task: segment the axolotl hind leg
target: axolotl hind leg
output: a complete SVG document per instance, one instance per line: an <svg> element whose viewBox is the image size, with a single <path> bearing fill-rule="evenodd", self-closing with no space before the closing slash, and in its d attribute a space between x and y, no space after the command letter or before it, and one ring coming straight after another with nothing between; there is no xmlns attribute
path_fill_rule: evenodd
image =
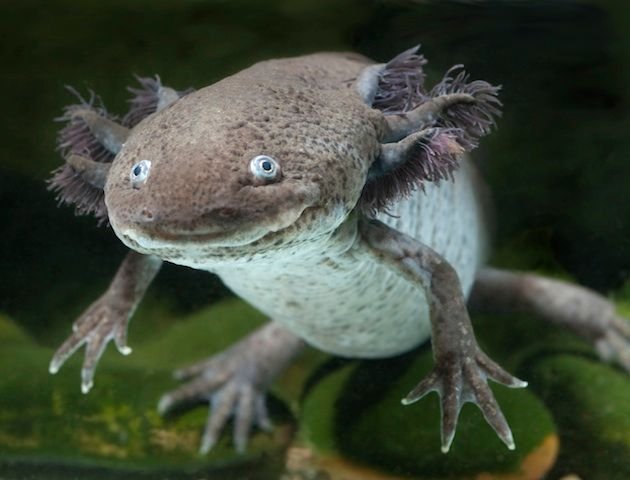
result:
<svg viewBox="0 0 630 480"><path fill-rule="evenodd" d="M616 313L614 304L600 294L581 286L535 274L489 268L485 268L478 272L469 303L471 307L480 311L497 312L521 311L532 314L558 325L566 327L591 343L603 359L618 362L626 371L630 372L630 321Z"/></svg>
<svg viewBox="0 0 630 480"><path fill-rule="evenodd" d="M248 336L225 351L200 362L176 371L174 375L178 380L189 380L184 385L164 395L159 402L158 409L162 415L201 401L210 403L210 411L200 447L200 454L208 453L217 441L221 432L230 418L234 417L234 443L237 451L244 452L251 428L255 423L260 429L268 431L271 427L265 401L265 391L273 381L302 349L304 342L275 322L270 322Z"/></svg>

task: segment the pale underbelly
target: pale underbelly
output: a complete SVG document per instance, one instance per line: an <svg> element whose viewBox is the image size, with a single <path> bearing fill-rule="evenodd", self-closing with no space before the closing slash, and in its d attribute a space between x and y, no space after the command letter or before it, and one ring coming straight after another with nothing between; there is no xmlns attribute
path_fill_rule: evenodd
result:
<svg viewBox="0 0 630 480"><path fill-rule="evenodd" d="M302 272L298 265L290 274L275 276L272 281L256 282L257 273L249 271L250 282L242 283L240 274L236 280L229 275L222 275L223 281L237 294L315 347L337 355L353 357L374 358L390 356L407 351L427 339L430 334L427 302L423 291L387 268L374 262L358 264L355 260L346 262L327 263L315 269L309 267ZM308 275L317 271L325 281L309 280Z"/></svg>
<svg viewBox="0 0 630 480"><path fill-rule="evenodd" d="M279 262L277 268L272 265L257 266L252 264L221 269L217 272L230 289L313 346L336 355L367 358L387 357L407 351L428 339L430 335L429 311L426 293L419 287L374 259L353 255L352 251L333 257L326 256L323 247L315 262L312 256L303 261ZM464 166L453 182L444 182L437 187L430 186L425 194L420 192L393 207L390 216L384 215L378 218L391 226L410 235L433 248L448 260L458 273L464 294L468 295L477 270L484 259L486 247L485 225L472 178L472 168Z"/></svg>

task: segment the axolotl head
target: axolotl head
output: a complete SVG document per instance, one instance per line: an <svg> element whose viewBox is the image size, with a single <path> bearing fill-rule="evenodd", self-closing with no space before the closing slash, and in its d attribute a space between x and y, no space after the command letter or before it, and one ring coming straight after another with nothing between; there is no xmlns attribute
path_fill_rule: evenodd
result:
<svg viewBox="0 0 630 480"><path fill-rule="evenodd" d="M210 86L184 96L151 80L141 80L160 100L147 118L145 106L137 111L144 120L127 122L131 129L115 124L103 109L81 99L81 105L67 107L62 120L69 122L59 134L59 148L67 161L52 177L50 187L59 192L59 202L75 204L78 213L93 213L101 220L107 219L120 239L134 250L195 267L208 266L221 259L248 261L252 256L295 247L300 252L341 231L352 233L353 222L344 222L356 211L372 216L425 183L450 179L462 153L475 147L478 139L489 132L499 111L498 88L481 81L468 82L468 74L447 72L443 80L429 91L423 88L425 59L413 47L385 64L375 64L355 54L320 54L262 62Z"/></svg>
<svg viewBox="0 0 630 480"><path fill-rule="evenodd" d="M132 130L113 163L105 187L105 201L110 223L121 240L131 248L144 253L151 253L178 263L184 263L193 256L197 263L207 256L254 253L329 235L344 221L356 204L367 174L371 152L379 146L375 138L372 142L361 139L374 137L373 126L361 116L362 102L358 100L342 117L338 111L349 100L339 97L335 106L327 104L332 100L315 94L297 93L294 89L240 81L233 77L181 98L169 107L144 120ZM354 113L354 120L344 121Z"/></svg>

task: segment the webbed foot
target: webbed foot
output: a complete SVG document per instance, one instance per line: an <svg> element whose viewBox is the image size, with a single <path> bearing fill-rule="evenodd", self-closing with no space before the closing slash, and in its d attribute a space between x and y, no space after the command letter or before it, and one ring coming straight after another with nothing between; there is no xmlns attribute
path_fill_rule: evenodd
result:
<svg viewBox="0 0 630 480"><path fill-rule="evenodd" d="M521 388L527 386L526 382L522 381L511 375L490 359L487 355L477 348L474 356L453 356L436 359L436 364L432 371L402 400L403 405L407 405L415 402L430 392L435 391L439 394L441 401L441 447L443 454L448 452L454 438L457 422L461 408L465 402L475 403L481 410L486 420L509 449L513 450L515 446L511 430L494 396L487 383L488 377L496 382L512 388Z"/></svg>
<svg viewBox="0 0 630 480"><path fill-rule="evenodd" d="M152 256L142 255L131 251L122 263L115 277L106 292L85 311L73 324L73 332L58 349L52 358L49 368L50 374L55 374L72 354L85 344L86 350L81 375L81 390L85 395L92 388L95 369L108 343L113 340L121 354L126 355L131 354L131 348L127 344L127 333L130 316L150 283L161 266L162 261Z"/></svg>
<svg viewBox="0 0 630 480"><path fill-rule="evenodd" d="M241 453L245 451L251 429L255 425L267 432L272 426L266 406L266 390L275 378L302 348L302 341L272 321L224 352L203 361L176 371L174 375L177 380L191 380L180 387L163 395L158 404L158 411L163 415L185 406L200 402L210 402L210 411L201 441L200 454L206 454L212 449L230 418L234 418L234 430L233 437L236 450Z"/></svg>
<svg viewBox="0 0 630 480"><path fill-rule="evenodd" d="M131 348L127 346L127 334L128 316L127 312L116 307L114 299L106 293L88 308L73 325L73 332L59 348L52 358L49 368L50 374L55 374L72 354L78 349L85 344L86 348L85 356L81 372L81 391L87 394L93 385L93 379L96 366L108 343L113 340L121 354L126 355L131 354Z"/></svg>

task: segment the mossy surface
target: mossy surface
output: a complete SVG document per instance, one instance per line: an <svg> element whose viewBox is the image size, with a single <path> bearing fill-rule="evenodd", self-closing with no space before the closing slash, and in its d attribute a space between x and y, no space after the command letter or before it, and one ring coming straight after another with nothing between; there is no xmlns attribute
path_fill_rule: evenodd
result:
<svg viewBox="0 0 630 480"><path fill-rule="evenodd" d="M8 459L21 465L54 464L88 469L89 465L124 472L148 470L180 472L242 467L253 468L264 452L279 454L276 461L282 464L282 452L289 440L287 426L293 423L291 412L299 415L300 438L322 455L332 455L395 474L416 478L473 477L486 471L500 476L527 468L548 468L556 453L553 449L542 455L542 466L532 467L531 454L546 448L549 438L559 435L562 449L557 468L559 472L589 472L591 478L624 479L630 447L628 403L630 384L625 374L598 362L588 346L575 339L572 347L562 344L566 333L538 325L537 345L529 345L530 337L507 341L501 339L502 328L516 335L530 319L516 317L508 327L500 317L481 317L476 321L484 346L497 360L531 383L527 390L511 390L494 384L493 390L513 430L518 450L508 452L473 405L466 405L462 411L456 438L448 456L439 451L439 408L435 394L404 408L399 401L429 370L433 362L428 346L394 359L379 361L327 360L325 355L308 352L273 389L285 403L271 397L270 404L279 428L274 435L254 434L248 456L237 456L232 449L229 431L208 458L200 458L196 452L208 409L201 407L164 420L154 409L160 394L178 384L169 378L173 368L216 353L261 324L264 317L241 301L229 300L177 320L163 335L132 343L134 354L122 358L112 347L99 366L94 389L86 396L79 393L79 371L82 355L79 351L55 377L45 371L53 350L38 345L5 316L0 318L0 407L3 425L0 435L0 448ZM587 447L598 453L595 460L576 454ZM158 312L157 304L146 311Z"/></svg>
<svg viewBox="0 0 630 480"><path fill-rule="evenodd" d="M301 440L321 456L341 455L350 460L411 478L475 478L485 472L488 478L532 478L533 471L541 475L555 464L551 477L561 474L577 473L587 478L620 480L628 477L630 450L630 380L617 366L603 364L589 345L568 332L527 316L481 316L473 318L480 343L491 356L510 371L529 382L528 389L511 390L499 385L491 386L512 428L517 446L514 452L506 450L475 406L468 404L462 410L456 437L448 456L440 453L439 420L440 414L437 396L430 395L405 408L399 401L432 367L432 358L428 347L391 360L331 363L321 369L307 391L300 419ZM628 314L627 291L625 287L617 295L619 313Z"/></svg>
<svg viewBox="0 0 630 480"><path fill-rule="evenodd" d="M286 443L285 425L289 418L286 408L273 399L270 403L280 426L273 435L257 434L253 436L248 454L237 456L227 434L208 457L197 455L201 432L208 412L207 408L198 408L166 418L160 417L156 410L156 403L160 395L177 384L170 380L172 367L180 360L202 359L260 323L249 307L235 300L195 315L173 328L173 335L149 341L136 347L136 353L128 357L108 355L99 365L93 390L87 396L79 392L79 367L82 356L80 351L56 376L47 375L47 366L53 352L30 341L15 342L18 330L7 317L2 317L0 325L0 416L2 423L0 446L5 462L0 462L0 470L13 464L29 464L74 465L80 470L88 466L125 471L146 470L157 472L215 471L218 476L223 470L230 471L240 465L246 471L260 462L262 454L281 450ZM223 328L217 328L213 318L222 318Z"/></svg>
<svg viewBox="0 0 630 480"><path fill-rule="evenodd" d="M619 371L594 360L580 356L563 354L549 354L531 365L525 370L534 380L532 388L551 412L560 432L561 448L559 461L554 473L558 475L579 472L581 477L596 480L624 480L630 478L630 382L626 373Z"/></svg>
<svg viewBox="0 0 630 480"><path fill-rule="evenodd" d="M518 447L513 453L506 449L475 407L467 405L462 409L456 438L449 453L445 456L440 450L439 420L440 416L437 396L431 395L410 406L402 406L400 400L429 370L432 363L430 351L391 360L351 363L337 370L312 389L306 399L300 422L304 440L323 455L337 454L361 464L368 465L399 475L407 475L416 478L472 477L483 472L505 473L519 471L524 460L550 436L556 436L551 415L532 393L524 390L513 391L500 387L492 388L512 428Z"/></svg>
<svg viewBox="0 0 630 480"><path fill-rule="evenodd" d="M80 352L53 378L46 371L53 349L69 334L71 322L106 288L126 250L108 228L96 228L92 218L74 218L71 207L58 208L44 181L62 161L55 150L56 117L73 98L63 87L71 84L87 95L92 88L113 112L124 113L132 75L160 74L165 83L177 88L205 86L261 59L325 50L354 50L383 61L419 42L427 58L430 82L453 64L464 63L473 76L503 85L504 114L495 133L484 139L474 155L494 192L498 230L495 264L573 277L604 292L619 288L630 270L629 252L630 130L630 3L616 0L549 2L439 2L332 0L135 1L57 0L23 0L0 5L3 109L0 122L0 313L0 387L0 477L23 480L64 478L266 478L265 464L284 461L278 452L286 440L257 435L250 456L235 457L227 435L208 459L196 455L199 434L206 419L205 407L165 420L154 414L159 394L178 385L170 376L172 369L216 352L262 321L262 315L238 302L205 308L228 293L218 280L204 272L165 265L131 323L130 343L135 353L123 358L110 346L97 371L95 389L86 397L79 393ZM502 404L536 394L553 418L563 446L553 477L575 472L585 479L615 479L627 473L629 455L621 429L627 427L627 378L611 367L599 364L591 347L572 335L522 316L473 318L478 337L485 350L511 371L531 382L527 393L495 388ZM426 434L429 447L438 452L436 402L434 395L408 408L397 401L423 374L425 353L395 361L354 364L341 369L317 368L327 357L311 350L274 385L272 407L281 426L298 413L303 398L304 436L324 450L364 460L357 448L373 448L343 430L348 427L389 441L386 462L412 454L394 441L398 427L404 439ZM468 445L466 438L481 438L491 450L497 442L474 408L467 406L451 454ZM625 313L630 316L630 286L616 296L626 300ZM369 377L392 379L371 389ZM516 439L520 449L528 435L521 430ZM515 465L505 456L505 469ZM415 469L419 460L406 460Z"/></svg>

